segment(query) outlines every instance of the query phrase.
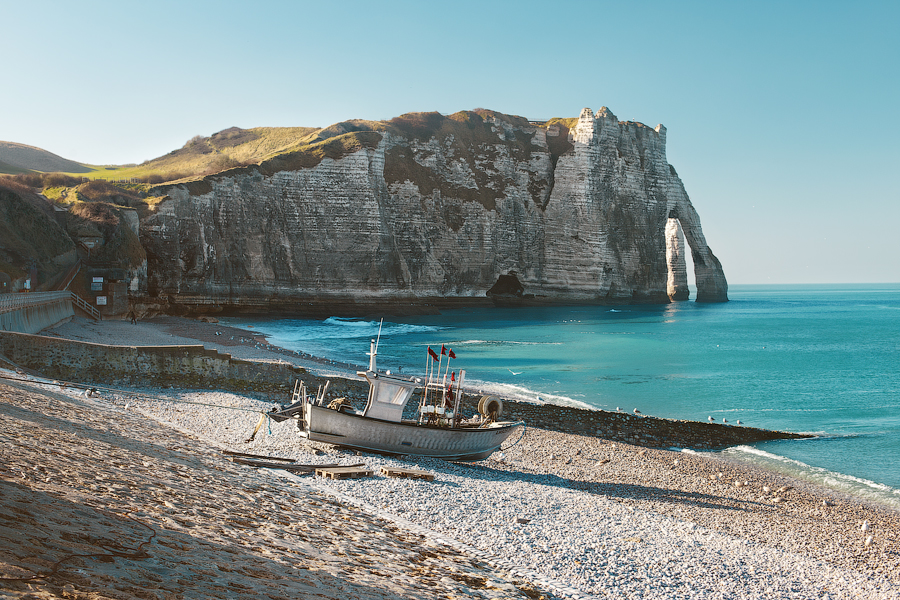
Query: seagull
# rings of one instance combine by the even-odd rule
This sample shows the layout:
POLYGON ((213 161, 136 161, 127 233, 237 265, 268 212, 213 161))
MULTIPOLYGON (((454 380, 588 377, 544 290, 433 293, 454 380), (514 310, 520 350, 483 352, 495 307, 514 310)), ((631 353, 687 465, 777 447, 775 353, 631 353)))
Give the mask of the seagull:
POLYGON ((727 419, 723 418, 723 423, 727 423, 727 419))
POLYGON ((708 420, 710 423, 714 422, 714 419, 711 415, 710 417, 709 415, 708 420))
POLYGON ((741 425, 742 424, 740 420, 737 420, 736 423, 737 425, 741 425))
POLYGON ((507 369, 514 375, 518 375, 522 373, 523 372, 515 372, 510 369, 507 369))
POLYGON ((617 406, 616 409, 617 412, 620 412, 621 410, 621 408, 617 406))
POLYGON ((635 413, 633 414, 641 414, 641 413, 636 407, 633 412, 635 413))

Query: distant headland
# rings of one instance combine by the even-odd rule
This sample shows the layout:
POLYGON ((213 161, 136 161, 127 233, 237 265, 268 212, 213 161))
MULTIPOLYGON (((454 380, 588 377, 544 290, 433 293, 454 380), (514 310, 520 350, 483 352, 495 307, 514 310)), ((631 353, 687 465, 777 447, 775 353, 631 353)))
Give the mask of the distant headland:
POLYGON ((195 314, 253 312, 324 314, 412 313, 470 304, 588 303, 593 304, 661 303, 688 300, 687 248, 691 248, 698 302, 727 302, 727 282, 721 265, 706 243, 698 216, 676 171, 666 160, 666 127, 619 121, 605 106, 595 113, 586 107, 579 116, 538 122, 482 109, 451 114, 411 113, 386 121, 349 120, 323 128, 231 128, 208 137, 194 137, 182 148, 142 165, 96 167, 75 163, 36 148, 0 141, 0 176, 1 239, 0 270, 9 277, 11 291, 69 286, 108 314, 142 313, 195 314))

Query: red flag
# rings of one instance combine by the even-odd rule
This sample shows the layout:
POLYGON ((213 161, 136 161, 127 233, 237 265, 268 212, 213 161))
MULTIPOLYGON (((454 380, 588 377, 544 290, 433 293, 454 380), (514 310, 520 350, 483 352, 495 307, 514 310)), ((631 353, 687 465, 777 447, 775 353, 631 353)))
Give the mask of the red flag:
POLYGON ((454 382, 455 382, 455 372, 451 372, 451 383, 454 382))
POLYGON ((449 358, 453 359, 457 358, 456 357, 455 353, 451 350, 449 350, 449 358))
POLYGON ((428 349, 428 353, 432 358, 434 361, 438 361, 439 359, 437 354, 429 346, 428 349))
POLYGON ((447 355, 447 352, 445 347, 442 343, 441 351, 441 355, 447 355))

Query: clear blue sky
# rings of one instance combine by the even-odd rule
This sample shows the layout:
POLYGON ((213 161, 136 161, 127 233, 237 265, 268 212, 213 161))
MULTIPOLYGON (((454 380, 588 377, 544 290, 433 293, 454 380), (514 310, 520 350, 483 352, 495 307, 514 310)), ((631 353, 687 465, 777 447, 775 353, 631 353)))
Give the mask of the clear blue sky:
POLYGON ((668 127, 668 154, 700 215, 706 236, 732 283, 900 282, 900 124, 900 1, 877 2, 655 2, 489 2, 301 2, 163 1, 151 2, 0 0, 4 81, 0 95, 0 139, 32 145, 81 162, 104 165, 142 162, 180 147, 195 134, 208 135, 231 126, 323 126, 349 118, 386 119, 411 111, 451 112, 482 107, 535 119, 578 115, 582 108, 608 106, 619 118, 668 127))

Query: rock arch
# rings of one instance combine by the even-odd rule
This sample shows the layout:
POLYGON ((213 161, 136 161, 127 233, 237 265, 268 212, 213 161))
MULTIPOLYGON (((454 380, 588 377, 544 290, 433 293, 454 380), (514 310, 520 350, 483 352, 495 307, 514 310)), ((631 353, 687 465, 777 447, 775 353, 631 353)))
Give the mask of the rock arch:
POLYGON ((686 261, 684 244, 685 238, 691 250, 697 291, 696 302, 727 302, 728 285, 721 264, 707 244, 699 221, 699 217, 678 181, 684 201, 676 201, 669 212, 666 228, 666 250, 668 270, 667 292, 671 301, 687 299, 687 284, 686 261))

